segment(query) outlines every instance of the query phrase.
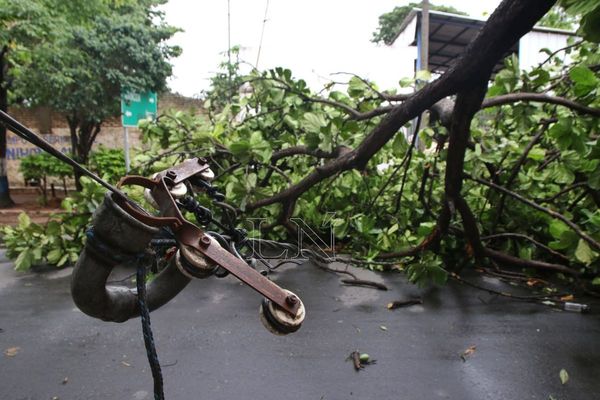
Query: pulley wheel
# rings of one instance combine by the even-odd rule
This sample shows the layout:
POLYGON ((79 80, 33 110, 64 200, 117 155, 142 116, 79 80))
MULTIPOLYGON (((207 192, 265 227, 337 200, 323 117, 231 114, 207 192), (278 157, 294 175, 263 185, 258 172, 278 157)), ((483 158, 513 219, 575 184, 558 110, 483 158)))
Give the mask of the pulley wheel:
MULTIPOLYGON (((197 278, 201 279, 206 278, 214 274, 218 266, 213 263, 209 260, 201 253, 193 247, 187 246, 182 244, 176 255, 176 265, 182 274, 190 278, 197 278)), ((211 238, 211 240, 215 240, 211 238)))
POLYGON ((260 319, 267 330, 276 335, 286 335, 295 332, 299 330, 305 318, 305 308, 300 298, 290 291, 284 290, 288 295, 295 296, 300 305, 296 314, 296 316, 292 316, 268 299, 264 298, 261 304, 259 311, 260 319))

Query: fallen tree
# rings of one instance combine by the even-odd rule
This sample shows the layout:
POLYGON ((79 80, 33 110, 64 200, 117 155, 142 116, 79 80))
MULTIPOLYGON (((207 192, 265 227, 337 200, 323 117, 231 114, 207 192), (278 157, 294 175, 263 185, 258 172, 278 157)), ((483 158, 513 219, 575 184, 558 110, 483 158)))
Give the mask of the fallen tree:
POLYGON ((338 241, 335 249, 357 255, 352 261, 384 269, 403 266, 412 282, 445 281, 448 271, 471 265, 501 269, 511 267, 558 273, 567 279, 596 278, 600 248, 600 150, 598 143, 600 106, 596 97, 600 86, 596 44, 585 41, 573 42, 561 52, 569 52, 573 62, 565 66, 559 50, 537 68, 523 73, 511 57, 490 85, 493 67, 555 2, 506 0, 500 5, 458 61, 448 71, 411 95, 379 90, 374 84, 353 74, 345 86, 334 82, 317 95, 285 68, 253 73, 244 79, 249 95, 234 98, 224 109, 209 113, 209 120, 181 113, 167 114, 141 127, 152 149, 136 157, 138 172, 145 174, 164 169, 191 154, 209 156, 228 201, 236 206, 240 222, 245 216, 267 220, 254 230, 278 238, 294 238, 300 226, 298 219, 318 230, 327 219, 327 226, 319 232, 325 237, 330 225, 338 241), (432 126, 420 130, 419 115, 427 111, 431 114, 432 126))

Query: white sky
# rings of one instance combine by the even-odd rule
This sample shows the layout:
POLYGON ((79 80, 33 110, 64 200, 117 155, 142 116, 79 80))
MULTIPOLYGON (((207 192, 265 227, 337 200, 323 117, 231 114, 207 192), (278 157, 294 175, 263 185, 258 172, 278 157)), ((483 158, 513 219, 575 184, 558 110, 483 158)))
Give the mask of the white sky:
MULTIPOLYGON (((301 1, 269 0, 269 4, 259 64, 260 69, 282 66, 291 69, 295 77, 305 79, 311 87, 318 89, 322 83, 330 79, 343 80, 330 74, 338 72, 351 72, 375 81, 383 89, 395 88, 399 79, 412 74, 413 65, 411 53, 405 49, 376 45, 370 42, 372 33, 377 27, 379 15, 392 10, 395 6, 408 4, 410 0, 305 0, 301 1)), ((196 0, 171 0, 163 6, 168 24, 184 29, 170 41, 182 47, 184 53, 174 61, 174 75, 169 84, 172 90, 187 96, 195 96, 208 87, 210 79, 225 56, 220 54, 227 50, 227 0, 200 1, 196 0)), ((255 65, 267 0, 230 0, 231 10, 231 44, 242 46, 241 59, 255 65)), ((434 4, 450 5, 477 17, 492 12, 501 0, 438 0, 434 4)))

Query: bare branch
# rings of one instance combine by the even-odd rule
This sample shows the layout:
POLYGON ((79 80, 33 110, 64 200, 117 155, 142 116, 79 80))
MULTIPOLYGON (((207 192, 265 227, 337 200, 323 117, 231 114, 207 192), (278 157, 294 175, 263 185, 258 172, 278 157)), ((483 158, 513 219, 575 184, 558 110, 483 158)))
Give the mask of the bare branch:
POLYGON ((290 184, 292 184, 292 181, 288 175, 283 171, 275 165, 271 164, 262 164, 267 168, 275 172, 281 176, 290 184))
POLYGON ((552 196, 544 199, 536 200, 542 203, 548 203, 553 201, 564 194, 569 192, 580 187, 585 187, 587 186, 587 182, 577 182, 573 184, 559 191, 559 192, 552 196))
POLYGON ((560 105, 569 108, 582 114, 586 114, 598 117, 600 117, 600 109, 589 107, 566 98, 556 96, 552 96, 542 93, 527 93, 523 92, 521 93, 514 93, 503 95, 501 95, 485 99, 482 104, 482 109, 497 106, 519 102, 539 102, 560 105))
POLYGON ((482 237, 481 236, 481 240, 486 241, 501 238, 517 238, 521 239, 526 240, 534 244, 538 247, 557 257, 562 259, 567 262, 570 260, 564 255, 556 251, 536 240, 526 235, 517 233, 498 233, 500 234, 489 235, 482 237))
POLYGON ((531 201, 514 192, 511 191, 503 187, 481 179, 468 176, 465 175, 466 178, 492 188, 506 194, 519 201, 537 210, 545 213, 563 222, 568 226, 582 239, 592 246, 595 250, 600 250, 600 243, 596 241, 588 235, 577 225, 561 214, 531 201))

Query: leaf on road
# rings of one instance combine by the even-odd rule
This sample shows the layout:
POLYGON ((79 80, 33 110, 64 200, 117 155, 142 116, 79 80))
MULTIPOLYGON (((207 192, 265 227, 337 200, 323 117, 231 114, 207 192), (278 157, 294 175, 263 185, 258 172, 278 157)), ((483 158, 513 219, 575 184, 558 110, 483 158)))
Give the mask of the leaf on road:
POLYGON ((22 349, 19 347, 12 347, 5 350, 4 353, 7 357, 13 357, 17 355, 17 353, 22 349))
POLYGON ((565 369, 561 369, 559 373, 559 376, 562 384, 564 385, 568 382, 569 378, 569 374, 568 373, 565 369))
POLYGON ((542 284, 544 282, 540 280, 535 278, 531 278, 526 281, 527 286, 531 287, 542 284))
POLYGON ((463 362, 466 362, 467 358, 474 354, 476 350, 476 347, 477 346, 473 345, 469 347, 461 354, 460 358, 461 358, 463 362))
POLYGON ((565 302, 569 301, 569 302, 574 300, 574 296, 572 294, 568 294, 570 295, 566 295, 561 297, 560 298, 561 301, 565 301, 565 302))

